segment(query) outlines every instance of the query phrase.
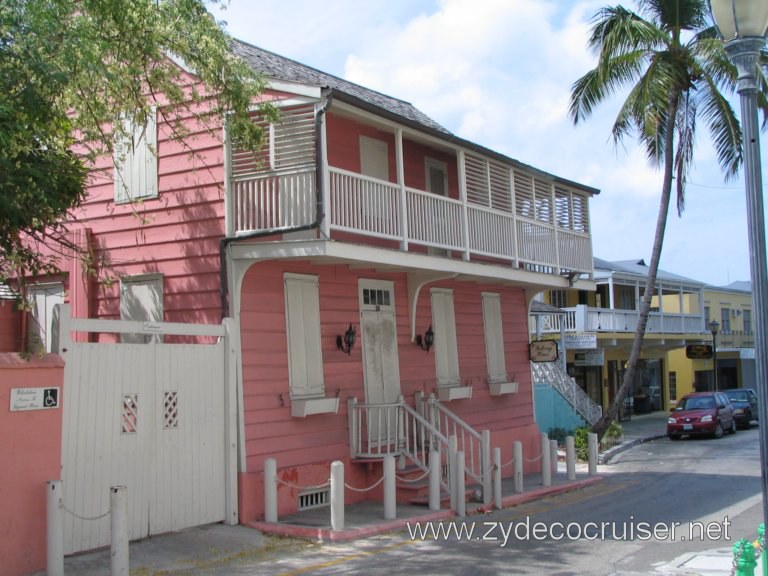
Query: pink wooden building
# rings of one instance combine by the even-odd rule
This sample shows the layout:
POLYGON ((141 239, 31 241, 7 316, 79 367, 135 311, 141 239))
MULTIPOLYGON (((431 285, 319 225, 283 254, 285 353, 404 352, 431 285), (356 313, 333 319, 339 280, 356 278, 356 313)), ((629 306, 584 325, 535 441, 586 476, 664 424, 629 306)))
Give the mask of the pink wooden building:
MULTIPOLYGON (((511 460, 513 441, 522 441, 526 452, 538 453, 539 431, 534 420, 528 329, 529 304, 543 290, 592 285, 592 252, 588 201, 598 190, 543 172, 456 136, 409 104, 241 42, 234 42, 233 51, 270 79, 267 94, 281 110, 281 122, 265 126, 269 138, 257 159, 191 123, 187 150, 170 140, 161 113, 116 165, 108 158, 93 170, 88 200, 79 211, 75 240, 92 251, 99 279, 83 274, 77 263, 63 264, 62 275, 32 288, 38 339, 49 347, 51 306, 67 300, 75 317, 216 324, 225 316, 238 322, 238 500, 240 522, 263 516, 263 469, 266 458, 276 458, 280 477, 296 487, 323 484, 331 461, 343 460, 350 485, 371 486, 381 475, 381 456, 395 452, 410 466, 423 469, 423 449, 440 443, 423 430, 465 435, 469 478, 481 479, 484 465, 474 432, 490 431, 491 447, 501 447, 503 461, 511 460)), ((281 483, 278 508, 281 515, 322 500, 322 496, 281 483)), ((348 492, 347 501, 379 498, 375 492, 348 492)))

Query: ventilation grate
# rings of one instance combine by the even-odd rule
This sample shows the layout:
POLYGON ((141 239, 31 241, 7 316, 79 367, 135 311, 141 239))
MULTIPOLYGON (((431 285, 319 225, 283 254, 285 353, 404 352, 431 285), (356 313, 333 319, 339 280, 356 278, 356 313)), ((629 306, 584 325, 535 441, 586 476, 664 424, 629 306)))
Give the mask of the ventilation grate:
POLYGON ((330 506, 330 497, 328 488, 321 488, 302 492, 298 497, 298 509, 299 511, 330 506))

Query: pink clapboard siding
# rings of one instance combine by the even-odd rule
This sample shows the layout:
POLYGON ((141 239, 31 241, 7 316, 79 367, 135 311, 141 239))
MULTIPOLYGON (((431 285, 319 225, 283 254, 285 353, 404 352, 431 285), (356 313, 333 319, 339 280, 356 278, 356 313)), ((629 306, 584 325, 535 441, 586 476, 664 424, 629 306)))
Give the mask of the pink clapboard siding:
MULTIPOLYGON (((346 266, 322 266, 299 262, 267 262, 253 265, 246 274, 243 284, 241 326, 243 361, 243 383, 247 470, 240 482, 251 488, 240 495, 247 514, 258 514, 261 496, 258 488, 265 458, 275 457, 281 474, 288 473, 298 485, 313 485, 319 465, 327 473, 330 462, 340 460, 347 462, 347 474, 362 486, 368 481, 377 479, 380 471, 370 472, 363 466, 350 465, 346 401, 349 397, 365 398, 362 351, 359 341, 349 356, 336 349, 336 336, 343 333, 351 321, 359 331, 358 279, 393 280, 395 287, 396 318, 402 395, 411 403, 417 390, 428 394, 436 389, 434 354, 424 352, 410 342, 406 277, 404 273, 382 273, 371 270, 351 270, 346 266), (321 336, 326 396, 340 395, 339 414, 324 414, 301 418, 291 418, 283 275, 287 272, 315 275, 319 281, 321 336)), ((528 340, 524 291, 514 288, 448 281, 433 286, 453 289, 457 326, 460 371, 463 382, 474 386, 473 399, 449 404, 450 409, 478 430, 490 429, 494 446, 499 446, 505 459, 511 459, 513 441, 522 440, 527 454, 536 453, 540 434, 533 420, 531 381, 527 350, 528 340), (487 373, 481 295, 483 291, 499 292, 502 299, 503 325, 508 375, 519 382, 519 393, 510 396, 490 397, 486 381, 487 373)), ((431 322, 430 295, 427 287, 422 290, 417 309, 417 330, 424 330, 431 322)), ((281 500, 280 506, 289 512, 294 493, 281 500)), ((527 470, 535 470, 536 464, 528 464, 527 470)))

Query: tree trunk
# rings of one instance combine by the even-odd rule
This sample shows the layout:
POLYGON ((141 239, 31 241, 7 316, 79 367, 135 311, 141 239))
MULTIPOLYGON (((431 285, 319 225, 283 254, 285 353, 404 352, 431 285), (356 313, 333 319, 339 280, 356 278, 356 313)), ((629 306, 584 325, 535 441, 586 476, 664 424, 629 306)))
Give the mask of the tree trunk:
POLYGON ((673 90, 668 103, 668 113, 664 146, 664 167, 663 184, 654 240, 645 289, 641 302, 638 321, 630 354, 622 382, 611 405, 598 422, 593 425, 592 430, 601 439, 610 425, 617 417, 620 408, 629 392, 632 390, 637 363, 640 357, 653 295, 655 291, 656 280, 666 227, 671 195, 674 165, 674 135, 675 121, 678 105, 677 101, 679 92, 673 90))

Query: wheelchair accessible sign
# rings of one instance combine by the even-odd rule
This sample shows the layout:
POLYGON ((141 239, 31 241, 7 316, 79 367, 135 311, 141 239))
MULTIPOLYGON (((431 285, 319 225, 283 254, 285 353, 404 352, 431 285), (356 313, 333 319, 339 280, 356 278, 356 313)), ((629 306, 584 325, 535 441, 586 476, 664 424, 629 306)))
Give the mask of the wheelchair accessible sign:
POLYGON ((11 389, 10 400, 10 411, 42 410, 59 408, 59 387, 50 387, 48 388, 39 387, 35 388, 19 388, 11 389))

